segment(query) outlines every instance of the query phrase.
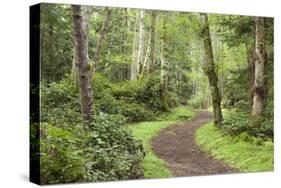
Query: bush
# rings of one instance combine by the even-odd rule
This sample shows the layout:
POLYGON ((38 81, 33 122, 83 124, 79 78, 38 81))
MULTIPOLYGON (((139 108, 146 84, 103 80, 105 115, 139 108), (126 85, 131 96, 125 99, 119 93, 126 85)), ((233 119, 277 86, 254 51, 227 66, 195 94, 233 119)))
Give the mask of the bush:
POLYGON ((130 179, 142 177, 143 173, 140 164, 144 155, 141 143, 137 141, 126 131, 121 126, 123 123, 122 119, 112 116, 104 114, 99 114, 99 116, 94 117, 95 121, 90 123, 86 128, 85 125, 79 124, 72 125, 69 122, 69 129, 67 130, 58 126, 47 123, 42 124, 41 129, 41 155, 40 159, 41 165, 41 183, 46 184, 67 183, 89 181, 104 181, 111 180, 130 179))
POLYGON ((139 93, 141 93, 144 89, 144 85, 145 85, 143 81, 124 81, 113 85, 112 88, 112 93, 114 97, 118 100, 122 100, 126 99, 128 103, 129 102, 138 102, 137 97, 138 99, 139 93))
POLYGON ((171 107, 176 107, 180 105, 180 100, 178 96, 174 93, 169 93, 168 98, 168 106, 171 107))
POLYGON ((241 133, 246 131, 248 129, 249 123, 249 115, 246 113, 231 112, 229 113, 225 113, 223 117, 223 120, 221 128, 226 132, 229 134, 233 135, 237 135, 241 133))
POLYGON ((86 125, 82 123, 79 100, 79 94, 77 89, 71 84, 69 80, 64 80, 58 83, 53 83, 47 86, 42 86, 41 91, 41 119, 42 123, 40 129, 40 161, 41 165, 40 174, 42 184, 70 183, 75 182, 117 180, 138 178, 143 176, 141 165, 144 153, 141 143, 135 140, 122 126, 129 121, 140 121, 143 119, 148 119, 150 114, 145 109, 144 105, 140 105, 135 103, 130 104, 122 100, 118 100, 112 95, 111 86, 102 76, 97 74, 94 79, 94 110, 95 114, 93 120, 86 125))
POLYGON ((113 85, 112 90, 113 96, 118 100, 124 100, 129 103, 145 104, 146 109, 153 110, 160 110, 162 109, 160 97, 160 79, 157 77, 153 76, 149 76, 149 77, 142 79, 144 80, 130 81, 126 81, 113 85))
POLYGON ((142 105, 134 103, 129 103, 131 104, 124 102, 126 101, 119 101, 119 107, 118 109, 120 114, 121 114, 126 117, 128 123, 129 122, 138 122, 142 121, 151 120, 153 119, 153 116, 154 112, 149 110, 146 110, 144 105, 142 105))
POLYGON ((104 95, 110 95, 111 97, 112 93, 111 88, 112 86, 108 79, 102 75, 98 73, 95 73, 94 78, 93 76, 92 81, 93 95, 95 100, 98 100, 103 99, 104 95))
POLYGON ((162 109, 161 96, 160 90, 161 92, 160 79, 158 76, 157 76, 152 75, 146 78, 142 81, 144 84, 143 88, 140 92, 137 98, 137 101, 142 103, 146 105, 146 108, 153 110, 158 110, 158 111, 162 109))
POLYGON ((119 105, 119 101, 115 99, 112 95, 108 93, 104 93, 102 97, 100 99, 96 99, 94 103, 95 103, 93 108, 95 112, 102 112, 110 114, 117 114, 118 112, 119 105))
POLYGON ((229 134, 234 135, 238 135, 244 132, 249 134, 252 136, 260 137, 265 138, 273 138, 273 121, 262 116, 259 118, 253 118, 246 112, 238 112, 232 111, 234 112, 230 112, 224 113, 223 122, 221 128, 224 131, 229 134))
POLYGON ((55 108, 71 104, 73 107, 78 106, 79 106, 79 96, 78 89, 74 87, 74 86, 71 82, 70 77, 66 79, 61 81, 57 83, 53 83, 46 85, 41 85, 40 91, 41 103, 44 107, 49 108, 55 108))

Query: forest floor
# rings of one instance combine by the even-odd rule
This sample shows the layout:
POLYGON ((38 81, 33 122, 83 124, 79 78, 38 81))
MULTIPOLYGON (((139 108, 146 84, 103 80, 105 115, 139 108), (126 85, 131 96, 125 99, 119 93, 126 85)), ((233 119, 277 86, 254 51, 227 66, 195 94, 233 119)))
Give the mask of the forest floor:
POLYGON ((156 137, 151 140, 152 149, 156 155, 163 160, 164 160, 174 176, 185 176, 206 175, 226 173, 234 173, 238 171, 223 163, 222 161, 215 159, 203 151, 198 145, 195 140, 196 130, 212 120, 212 117, 210 113, 205 111, 197 111, 192 121, 188 122, 183 122, 168 127, 160 130, 156 137))

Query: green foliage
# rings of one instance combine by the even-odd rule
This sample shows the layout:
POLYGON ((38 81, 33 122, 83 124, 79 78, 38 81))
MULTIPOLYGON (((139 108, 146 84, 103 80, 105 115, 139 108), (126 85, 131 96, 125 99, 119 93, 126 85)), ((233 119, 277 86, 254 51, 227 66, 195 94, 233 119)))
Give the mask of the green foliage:
POLYGON ((145 104, 148 109, 152 109, 159 110, 161 109, 160 92, 160 78, 153 76, 145 78, 143 80, 131 81, 126 81, 115 84, 112 88, 113 96, 117 98, 117 99, 121 99, 125 100, 129 102, 141 103, 145 104))
POLYGON ((96 104, 95 109, 94 121, 84 124, 82 122, 79 106, 79 94, 77 88, 75 88, 69 79, 62 80, 61 82, 49 84, 48 86, 42 86, 41 91, 41 103, 42 107, 41 120, 42 121, 40 142, 41 152, 40 162, 41 164, 41 180, 43 184, 48 184, 93 181, 101 181, 127 179, 132 179, 142 177, 143 173, 141 166, 141 162, 144 154, 142 150, 142 144, 134 139, 130 134, 121 127, 128 121, 138 121, 151 118, 151 114, 147 113, 142 105, 128 103, 123 100, 118 100, 113 97, 111 91, 111 84, 102 76, 97 74, 94 79, 94 83, 96 95, 94 94, 96 104))
POLYGON ((95 117, 95 121, 90 123, 87 127, 81 124, 73 124, 68 121, 68 129, 62 128, 56 125, 52 125, 48 123, 43 123, 41 126, 40 150, 41 154, 40 160, 41 166, 41 180, 43 184, 65 183, 91 181, 101 181, 127 179, 141 178, 143 173, 140 164, 144 155, 143 151, 142 144, 134 139, 131 135, 120 126, 124 123, 121 119, 118 120, 114 117, 103 114, 95 117))
POLYGON ((247 133, 244 132, 239 135, 235 137, 230 136, 226 135, 213 125, 213 123, 209 123, 204 126, 198 129, 196 133, 196 140, 198 144, 202 146, 204 150, 211 153, 211 155, 218 159, 221 159, 231 166, 243 172, 252 172, 273 171, 273 162, 274 154, 273 145, 272 141, 266 141, 256 137, 252 137, 247 133))
POLYGON ((228 113, 223 113, 223 118, 224 116, 223 122, 221 127, 224 131, 228 133, 228 134, 235 135, 239 134, 247 130, 249 125, 249 115, 246 113, 230 112, 228 113))
POLYGON ((127 103, 124 101, 119 101, 119 105, 118 109, 119 113, 123 115, 123 116, 127 118, 127 122, 138 122, 146 120, 152 120, 153 118, 153 112, 149 110, 146 110, 145 106, 140 104, 132 103, 127 103))
POLYGON ((253 136, 265 138, 272 138, 273 136, 273 121, 267 119, 263 117, 256 118, 252 118, 247 112, 226 111, 223 115, 224 118, 223 121, 221 128, 225 133, 232 135, 238 135, 244 132, 253 136))
POLYGON ((70 77, 68 77, 68 78, 56 83, 54 82, 51 83, 47 85, 41 85, 40 92, 41 90, 40 96, 41 94, 41 103, 51 108, 64 106, 65 105, 71 103, 75 106, 77 105, 77 98, 79 98, 78 89, 75 88, 71 82, 70 77))
POLYGON ((176 107, 180 105, 180 99, 175 93, 169 92, 168 95, 168 106, 174 108, 172 107, 176 107))
POLYGON ((65 5, 51 4, 45 3, 40 5, 40 28, 41 36, 40 34, 41 49, 40 53, 41 57, 41 67, 40 71, 41 77, 41 81, 45 83, 49 83, 60 80, 64 78, 66 74, 70 73, 72 65, 71 63, 73 58, 73 49, 72 26, 72 20, 70 12, 71 8, 69 5, 65 5))
POLYGON ((112 85, 107 78, 103 76, 103 75, 99 73, 95 73, 95 74, 92 79, 92 84, 94 99, 96 100, 103 99, 103 96, 106 94, 111 95, 111 89, 112 85))
POLYGON ((188 105, 196 109, 201 109, 205 107, 206 107, 206 103, 205 105, 206 100, 204 95, 194 95, 188 100, 187 104, 188 102, 188 105))

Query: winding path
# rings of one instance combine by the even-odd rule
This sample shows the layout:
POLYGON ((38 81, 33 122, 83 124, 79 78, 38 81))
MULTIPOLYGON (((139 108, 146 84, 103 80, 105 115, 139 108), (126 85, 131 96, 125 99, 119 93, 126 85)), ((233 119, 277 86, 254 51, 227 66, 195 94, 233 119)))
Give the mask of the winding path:
POLYGON ((207 154, 199 148, 195 141, 195 134, 196 130, 206 123, 211 121, 212 117, 210 113, 203 111, 197 111, 194 119, 190 122, 184 122, 179 125, 171 126, 160 131, 160 133, 156 137, 151 140, 152 147, 156 155, 162 159, 167 163, 168 167, 176 177, 181 176, 186 176, 205 175, 225 173, 233 173, 237 171, 220 161, 213 158, 207 154))

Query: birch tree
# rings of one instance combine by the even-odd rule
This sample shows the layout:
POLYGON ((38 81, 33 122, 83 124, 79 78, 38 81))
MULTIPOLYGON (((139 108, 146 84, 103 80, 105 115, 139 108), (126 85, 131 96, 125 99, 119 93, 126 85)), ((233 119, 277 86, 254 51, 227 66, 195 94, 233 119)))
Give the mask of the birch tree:
POLYGON ((162 35, 162 42, 161 61, 161 75, 160 79, 161 83, 161 94, 162 110, 164 111, 168 111, 168 64, 167 60, 168 56, 168 47, 167 24, 167 15, 163 15, 162 35))
POLYGON ((132 56, 131 71, 130 80, 137 80, 138 72, 138 52, 139 42, 138 38, 139 34, 139 23, 140 19, 139 18, 139 12, 137 12, 135 19, 134 33, 133 46, 132 52, 132 56))
POLYGON ((156 17, 156 13, 155 11, 151 11, 150 14, 150 22, 151 20, 150 27, 149 43, 147 49, 147 50, 143 64, 143 67, 140 78, 143 78, 145 74, 151 73, 153 70, 155 54, 155 35, 156 17))
POLYGON ((144 18, 144 10, 140 10, 140 16, 139 33, 139 42, 138 55, 137 59, 138 71, 138 76, 139 78, 141 74, 143 69, 143 62, 144 46, 144 25, 145 27, 144 18))

